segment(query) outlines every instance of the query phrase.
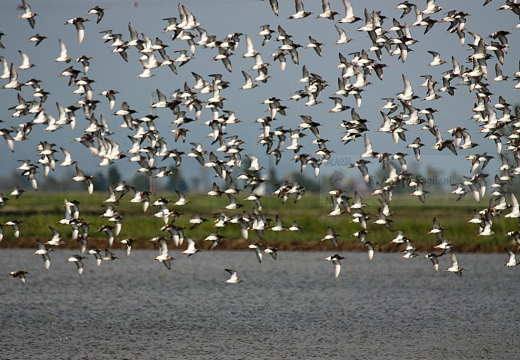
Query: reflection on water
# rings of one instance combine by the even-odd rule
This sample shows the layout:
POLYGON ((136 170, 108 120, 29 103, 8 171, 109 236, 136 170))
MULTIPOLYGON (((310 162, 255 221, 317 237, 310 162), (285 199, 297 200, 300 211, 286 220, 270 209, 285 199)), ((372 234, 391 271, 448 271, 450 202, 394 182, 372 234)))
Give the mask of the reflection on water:
POLYGON ((46 272, 40 256, 32 256, 32 250, 3 249, 1 253, 0 273, 7 274, 14 269, 23 268, 29 272, 26 285, 8 275, 0 277, 0 338, 3 359, 25 358, 54 359, 84 358, 93 359, 182 358, 197 359, 346 358, 415 359, 516 357, 520 349, 516 340, 520 334, 520 314, 515 307, 520 295, 520 268, 503 268, 508 254, 458 254, 459 264, 467 270, 462 278, 443 271, 450 266, 448 257, 440 258, 440 273, 435 273, 429 260, 420 257, 404 261, 399 254, 376 254, 373 261, 369 261, 365 253, 347 253, 340 276, 335 281, 332 263, 321 260, 332 254, 319 252, 280 252, 277 262, 266 256, 260 265, 253 252, 205 251, 188 258, 175 251, 171 272, 154 259, 155 251, 136 251, 127 259, 122 250, 115 254, 121 258, 96 267, 94 256, 85 260, 85 274, 79 278, 74 264, 64 262, 72 251, 59 249, 51 254, 51 270, 46 272), (243 280, 241 284, 226 284, 229 275, 224 268, 236 269, 243 280))

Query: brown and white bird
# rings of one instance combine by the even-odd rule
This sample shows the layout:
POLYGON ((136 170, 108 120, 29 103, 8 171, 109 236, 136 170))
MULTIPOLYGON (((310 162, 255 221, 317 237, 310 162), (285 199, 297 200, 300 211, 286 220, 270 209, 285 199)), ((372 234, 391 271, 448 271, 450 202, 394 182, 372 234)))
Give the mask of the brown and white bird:
POLYGON ((451 267, 445 270, 448 272, 452 272, 459 276, 462 276, 462 272, 464 269, 458 265, 458 262, 456 256, 454 252, 452 252, 451 255, 451 267))
POLYGON ((65 261, 70 262, 76 263, 78 275, 81 277, 84 271, 84 266, 82 260, 86 259, 87 258, 81 255, 72 255, 65 261))
POLYGON ((10 272, 9 276, 10 275, 14 278, 18 277, 23 284, 25 285, 26 283, 26 274, 28 274, 28 272, 24 270, 16 270, 11 272, 10 272))
POLYGON ((22 0, 22 4, 19 8, 24 10, 24 14, 17 16, 21 19, 27 19, 29 23, 30 27, 34 29, 35 25, 35 19, 34 19, 37 14, 33 12, 32 13, 31 6, 24 0, 22 0))
POLYGON ((340 260, 344 259, 344 257, 343 257, 338 254, 333 254, 335 255, 332 255, 323 259, 325 261, 330 261, 333 263, 334 267, 334 272, 335 278, 338 278, 339 275, 341 270, 341 264, 340 260))
POLYGON ((77 35, 79 43, 82 43, 85 33, 85 28, 84 23, 90 20, 87 18, 76 17, 76 18, 69 19, 65 24, 66 25, 70 24, 75 25, 75 27, 77 31, 77 35))

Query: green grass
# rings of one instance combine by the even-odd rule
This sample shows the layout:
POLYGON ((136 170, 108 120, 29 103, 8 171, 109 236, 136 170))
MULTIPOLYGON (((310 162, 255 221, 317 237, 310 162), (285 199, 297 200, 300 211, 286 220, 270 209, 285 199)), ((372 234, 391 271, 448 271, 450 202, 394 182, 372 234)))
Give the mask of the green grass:
MULTIPOLYGON (((484 237, 477 236, 478 225, 466 223, 473 217, 473 209, 481 210, 483 205, 464 199, 458 204, 453 197, 429 197, 424 205, 418 199, 407 196, 396 196, 390 204, 392 215, 392 230, 404 230, 406 235, 418 249, 431 250, 436 243, 435 236, 427 233, 432 227, 432 220, 434 216, 446 230, 444 234, 457 248, 469 251, 502 251, 505 246, 512 246, 511 239, 505 233, 518 229, 518 220, 501 217, 494 219, 493 228, 495 235, 484 237)), ((59 230, 69 247, 77 247, 71 239, 71 226, 56 224, 63 216, 63 202, 65 198, 80 201, 80 217, 90 223, 89 241, 92 246, 106 247, 106 235, 95 231, 100 225, 111 224, 106 218, 100 217, 104 210, 105 193, 96 193, 90 195, 83 193, 31 193, 25 194, 18 199, 10 198, 4 208, 0 209, 0 222, 4 223, 11 219, 21 220, 20 239, 15 239, 10 226, 4 226, 4 240, 0 243, 0 247, 35 247, 35 240, 46 241, 51 237, 50 225, 59 230)), ((349 214, 333 217, 326 216, 332 208, 324 195, 306 194, 301 201, 295 204, 291 196, 285 205, 277 196, 268 195, 262 198, 263 213, 273 220, 272 225, 277 214, 281 217, 284 225, 289 226, 296 220, 303 228, 303 233, 265 231, 262 243, 275 245, 283 249, 293 249, 318 250, 333 249, 329 243, 319 241, 326 233, 327 226, 331 226, 338 235, 338 249, 358 249, 358 239, 350 235, 361 229, 360 225, 352 222, 349 214)), ((227 197, 218 198, 197 194, 185 194, 190 203, 179 207, 169 206, 169 210, 176 210, 182 213, 174 224, 185 227, 185 234, 199 242, 198 246, 205 248, 210 245, 201 242, 210 232, 217 231, 225 237, 219 248, 247 248, 247 244, 260 240, 252 230, 247 241, 240 239, 240 233, 237 225, 231 224, 222 229, 213 228, 215 214, 223 210, 228 203, 227 197), (192 230, 188 221, 191 216, 199 211, 209 221, 192 230)), ((159 208, 151 205, 145 214, 140 203, 130 203, 131 194, 127 194, 116 208, 124 218, 122 230, 115 242, 131 237, 139 240, 139 247, 144 248, 152 246, 148 240, 156 236, 169 236, 160 230, 164 223, 162 219, 152 216, 159 208)), ((376 245, 376 249, 383 251, 397 250, 389 244, 396 232, 372 223, 377 217, 379 203, 376 197, 363 194, 363 200, 367 205, 364 210, 371 215, 368 225, 368 239, 376 245)), ((229 216, 245 212, 252 214, 254 202, 244 201, 246 194, 239 194, 238 201, 244 205, 240 210, 226 211, 229 216)), ((163 197, 175 201, 178 196, 174 193, 161 193, 163 197)), ((158 197, 152 197, 152 202, 158 197)))

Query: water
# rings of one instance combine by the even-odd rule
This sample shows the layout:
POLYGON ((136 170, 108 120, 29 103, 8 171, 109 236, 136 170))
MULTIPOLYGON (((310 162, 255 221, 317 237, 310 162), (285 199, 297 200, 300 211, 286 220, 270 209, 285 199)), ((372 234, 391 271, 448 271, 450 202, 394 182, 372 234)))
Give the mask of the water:
POLYGON ((5 274, 20 267, 28 271, 26 286, 9 276, 0 276, 0 347, 2 359, 138 359, 163 357, 174 359, 301 359, 306 358, 369 359, 460 359, 515 358, 519 352, 520 314, 516 306, 520 293, 520 268, 503 268, 508 254, 458 254, 459 264, 466 269, 462 278, 444 271, 450 264, 448 257, 440 258, 440 273, 435 273, 429 260, 420 258, 405 260, 396 253, 386 254, 376 253, 373 261, 369 261, 365 253, 347 253, 339 279, 334 279, 332 263, 321 260, 333 253, 315 252, 281 252, 277 262, 266 256, 260 265, 253 252, 205 251, 188 258, 175 251, 171 272, 154 260, 156 251, 135 251, 126 259, 122 250, 116 253, 121 258, 96 267, 93 256, 85 260, 85 272, 82 278, 78 276, 75 265, 64 261, 73 251, 58 250, 51 253, 51 270, 45 271, 41 257, 32 255, 33 250, 3 249, 0 254, 0 273, 5 274), (224 283, 229 276, 224 268, 235 268, 243 280, 239 285, 224 283))

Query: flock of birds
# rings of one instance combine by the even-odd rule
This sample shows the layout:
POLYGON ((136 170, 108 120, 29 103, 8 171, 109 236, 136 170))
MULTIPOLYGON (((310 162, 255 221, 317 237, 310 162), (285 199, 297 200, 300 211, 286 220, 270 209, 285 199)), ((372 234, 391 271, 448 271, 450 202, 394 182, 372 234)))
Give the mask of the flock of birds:
MULTIPOLYGON (((439 152, 447 149, 456 157, 462 152, 471 164, 469 173, 452 191, 458 201, 469 193, 479 202, 492 190, 489 204, 468 222, 479 224, 478 236, 493 236, 492 221, 509 208, 506 218, 520 218, 518 202, 511 189, 513 176, 520 174, 520 106, 511 105, 504 96, 493 94, 494 83, 516 80, 511 90, 520 89, 520 71, 505 75, 501 69, 507 61, 512 32, 499 29, 490 34, 480 34, 471 28, 469 13, 459 10, 446 11, 433 0, 428 0, 425 7, 406 1, 396 4, 393 19, 377 10, 356 11, 349 0, 336 1, 322 0, 322 12, 314 15, 318 26, 334 26, 338 34, 338 40, 323 43, 308 34, 308 45, 301 44, 301 34, 290 34, 281 26, 261 25, 258 34, 231 33, 223 37, 212 35, 185 5, 178 3, 178 17, 164 18, 165 26, 155 37, 140 33, 130 21, 125 32, 114 29, 100 31, 108 53, 120 58, 121 64, 138 61, 143 66, 138 81, 158 75, 176 77, 211 51, 211 61, 220 61, 227 72, 203 76, 191 70, 193 81, 174 91, 157 89, 150 113, 141 117, 123 97, 124 89, 95 89, 95 79, 90 77, 90 64, 96 60, 87 54, 72 58, 63 39, 58 39, 60 53, 54 60, 65 67, 58 75, 67 79, 64 83, 79 99, 73 104, 55 103, 55 112, 46 102, 51 95, 41 80, 22 76, 34 66, 26 51, 18 50, 22 63, 3 55, 2 37, 10 34, 0 33, 0 59, 2 63, 2 97, 13 97, 10 118, 23 120, 19 125, 6 125, 0 131, 11 153, 35 130, 44 130, 36 135, 40 139, 34 159, 23 160, 17 169, 37 191, 40 170, 46 176, 56 169, 74 166, 76 175, 70 180, 84 184, 91 195, 94 190, 93 176, 82 171, 80 154, 43 139, 46 133, 59 131, 64 138, 83 145, 99 160, 99 166, 109 166, 125 158, 139 166, 137 172, 155 179, 170 176, 181 167, 184 158, 193 158, 204 168, 211 168, 226 188, 213 183, 209 196, 226 196, 230 203, 216 217, 214 227, 236 224, 242 238, 249 239, 249 232, 255 231, 261 241, 263 230, 302 232, 296 221, 291 227, 284 227, 278 215, 273 227, 262 209, 261 196, 255 192, 266 180, 260 158, 247 149, 248 166, 241 164, 246 142, 233 129, 250 127, 226 106, 226 93, 234 94, 225 74, 233 72, 232 55, 251 60, 251 69, 239 69, 244 77, 244 84, 234 89, 254 92, 256 87, 270 87, 272 65, 261 51, 275 44, 270 59, 279 64, 281 79, 287 66, 300 66, 300 51, 315 51, 317 69, 325 44, 338 47, 337 89, 332 91, 330 81, 302 65, 302 76, 297 82, 301 88, 293 92, 287 101, 301 102, 305 108, 321 106, 330 100, 329 114, 351 114, 339 124, 341 135, 332 142, 364 144, 358 160, 348 166, 358 169, 367 185, 370 177, 369 164, 379 162, 388 176, 378 181, 373 195, 378 195, 381 206, 375 226, 396 225, 389 207, 395 187, 413 188, 411 195, 425 203, 428 192, 423 179, 409 171, 406 152, 378 152, 369 138, 370 130, 388 134, 396 145, 403 141, 418 162, 421 158, 421 148, 428 145, 439 152), (384 72, 390 68, 384 61, 394 56, 404 64, 412 64, 418 36, 427 37, 432 28, 441 27, 471 54, 465 59, 443 59, 442 52, 428 51, 432 58, 429 67, 443 66, 443 76, 423 75, 426 97, 419 96, 407 74, 402 73, 403 91, 382 99, 380 129, 362 116, 363 95, 370 85, 384 81, 384 72), (434 104, 440 97, 459 96, 464 87, 476 100, 470 125, 457 123, 447 130, 437 126, 435 106, 419 108, 419 100, 434 104), (188 140, 191 127, 210 112, 211 119, 201 123, 209 128, 210 147, 190 138, 191 150, 184 152, 178 149, 188 140), (478 136, 495 142, 496 154, 472 153, 479 145, 472 140, 478 136), (245 199, 255 203, 252 213, 227 214, 241 208, 238 198, 239 191, 251 193, 245 199), (501 162, 491 185, 483 170, 494 157, 501 162), (170 133, 161 132, 157 110, 172 118, 170 133), (77 124, 77 117, 89 121, 79 137, 67 137, 77 124), (354 31, 366 34, 365 42, 358 44, 347 35, 354 31), (426 135, 409 142, 405 133, 421 129, 426 135), (127 132, 127 145, 113 138, 122 131, 127 132), (117 119, 121 120, 118 132, 112 130, 117 119), (487 71, 493 62, 495 74, 487 71), (111 116, 100 114, 108 108, 111 116), (479 133, 470 130, 476 123, 479 133), (351 106, 343 103, 353 98, 351 106)), ((159 254, 155 259, 171 270, 170 240, 176 246, 189 245, 183 254, 196 255, 195 241, 184 234, 184 227, 177 224, 178 212, 169 210, 169 204, 184 205, 188 201, 180 191, 177 203, 164 198, 151 199, 158 194, 123 183, 110 184, 105 216, 113 225, 104 225, 96 230, 109 236, 105 251, 88 247, 89 223, 80 217, 77 202, 65 200, 65 217, 58 223, 72 226, 72 240, 80 243, 80 253, 66 260, 75 263, 81 277, 86 253, 96 257, 97 264, 118 259, 110 249, 124 221, 117 207, 124 194, 135 193, 130 202, 142 204, 145 213, 150 203, 161 209, 154 215, 163 219, 170 237, 158 236, 150 240, 159 245, 159 254)), ((252 121, 262 128, 257 142, 278 165, 282 157, 291 157, 303 173, 309 164, 315 177, 319 176, 320 166, 330 160, 334 152, 319 130, 331 126, 318 123, 309 115, 291 114, 285 100, 273 96, 261 101, 269 114, 252 121), (276 120, 297 115, 302 121, 296 127, 272 126, 276 120), (305 135, 313 139, 302 145, 305 135), (316 151, 304 152, 309 146, 316 151)), ((357 190, 352 197, 339 186, 328 192, 333 207, 328 216, 350 216, 361 228, 355 233, 372 260, 375 245, 368 240, 366 206, 357 190)), ((438 244, 425 256, 439 269, 438 258, 450 253, 452 265, 445 270, 462 276, 451 242, 443 237, 441 225, 433 218, 433 230, 438 244)), ((88 21, 102 25, 106 9, 96 6, 79 16, 65 21, 65 26, 74 25, 79 45, 92 29, 88 21)), ((292 196, 297 203, 308 189, 293 181, 284 181, 274 193, 285 202, 292 196)), ((53 239, 45 243, 39 242, 35 254, 43 256, 45 269, 49 270, 52 247, 63 244, 60 232, 52 227, 53 239)), ((21 0, 20 24, 38 29, 37 15, 26 1, 21 0)), ((419 256, 410 239, 400 230, 392 243, 403 244, 402 258, 408 259, 419 256)), ((260 263, 264 253, 277 258, 276 248, 255 242, 250 245, 260 263)), ((298 21, 312 15, 301 0, 295 0, 295 12, 286 21, 298 21)), ((497 9, 520 18, 520 2, 507 1, 497 9)), ((51 40, 44 35, 37 33, 26 41, 34 47, 51 40)), ((343 256, 335 254, 324 259, 333 263, 338 277, 343 256)), ((277 0, 269 0, 275 20, 288 9, 280 8, 277 0)), ((336 235, 330 226, 323 240, 336 246, 336 235)), ((20 236, 18 220, 9 220, 2 225, 13 227, 15 237, 20 236)), ((188 221, 193 228, 208 220, 198 214, 188 221)), ((216 232, 206 238, 215 249, 222 237, 216 232)), ((508 248, 509 259, 506 266, 518 266, 514 251, 508 248)), ((227 283, 242 282, 235 270, 227 269, 231 276, 227 283)), ((16 270, 10 273, 25 282, 26 270, 16 270)), ((135 239, 123 239, 129 257, 135 239)), ((520 232, 512 231, 508 233, 520 246, 520 232)), ((18 197, 25 191, 16 187, 10 195, 18 197)), ((370 106, 377 106, 378 100, 370 98, 370 106)), ((2 198, 2 207, 9 198, 2 198)))

